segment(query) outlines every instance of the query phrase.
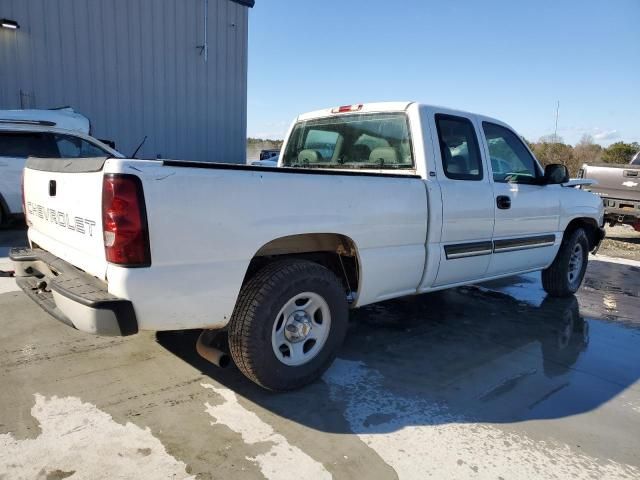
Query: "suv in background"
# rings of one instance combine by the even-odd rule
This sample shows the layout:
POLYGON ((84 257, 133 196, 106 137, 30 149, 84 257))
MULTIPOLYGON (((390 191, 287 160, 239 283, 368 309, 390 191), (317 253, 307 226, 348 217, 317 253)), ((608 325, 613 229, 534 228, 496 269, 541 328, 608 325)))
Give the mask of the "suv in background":
POLYGON ((275 157, 279 156, 280 154, 280 149, 262 149, 260 153, 259 160, 263 161, 266 160, 272 160, 274 156, 275 157))
POLYGON ((89 119, 69 108, 50 110, 0 110, 0 225, 6 224, 12 218, 20 217, 23 213, 21 194, 21 176, 27 157, 66 158, 105 157, 123 157, 120 153, 102 142, 90 136, 90 124, 89 119))

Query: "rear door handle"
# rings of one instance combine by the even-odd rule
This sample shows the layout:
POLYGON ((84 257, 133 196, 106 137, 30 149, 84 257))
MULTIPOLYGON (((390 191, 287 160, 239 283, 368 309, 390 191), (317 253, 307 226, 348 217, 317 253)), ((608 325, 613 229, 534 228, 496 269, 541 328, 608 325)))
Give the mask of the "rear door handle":
POLYGON ((496 204, 498 209, 504 209, 502 210, 510 209, 511 205, 511 200, 509 196, 508 196, 501 195, 496 197, 496 204))

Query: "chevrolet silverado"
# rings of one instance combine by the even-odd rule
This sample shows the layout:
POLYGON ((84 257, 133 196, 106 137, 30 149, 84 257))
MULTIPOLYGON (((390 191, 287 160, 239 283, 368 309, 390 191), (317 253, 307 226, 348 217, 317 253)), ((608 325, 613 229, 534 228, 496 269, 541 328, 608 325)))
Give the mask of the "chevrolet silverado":
POLYGON ((30 247, 11 250, 18 284, 36 302, 62 322, 86 332, 104 335, 130 335, 142 330, 204 329, 197 344, 198 353, 222 366, 228 360, 218 337, 225 336, 232 359, 247 377, 269 390, 286 390, 300 387, 318 378, 332 362, 347 332, 348 308, 533 271, 542 271, 542 285, 551 296, 571 296, 581 285, 590 251, 596 250, 603 236, 603 205, 596 195, 574 188, 563 165, 550 165, 543 169, 520 137, 506 123, 484 116, 427 105, 397 102, 350 105, 301 115, 293 122, 276 168, 168 160, 90 158, 65 161, 29 158, 24 173, 24 197, 30 247))

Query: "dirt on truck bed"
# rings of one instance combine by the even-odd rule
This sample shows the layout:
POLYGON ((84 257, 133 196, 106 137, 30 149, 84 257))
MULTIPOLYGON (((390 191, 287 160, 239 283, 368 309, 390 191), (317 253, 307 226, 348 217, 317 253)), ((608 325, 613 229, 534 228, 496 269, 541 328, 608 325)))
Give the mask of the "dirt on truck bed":
POLYGON ((602 255, 640 261, 640 232, 635 231, 632 227, 625 225, 618 225, 614 227, 606 227, 606 236, 602 243, 598 253, 602 255))

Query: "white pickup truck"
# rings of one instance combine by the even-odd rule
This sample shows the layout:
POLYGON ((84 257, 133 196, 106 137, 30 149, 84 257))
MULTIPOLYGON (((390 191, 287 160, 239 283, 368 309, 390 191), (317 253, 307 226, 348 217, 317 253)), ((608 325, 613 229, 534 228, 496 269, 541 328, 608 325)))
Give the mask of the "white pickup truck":
POLYGON ((227 334, 230 353, 241 372, 268 390, 294 389, 315 380, 332 363, 347 329, 348 309, 386 300, 542 269, 542 285, 551 296, 573 295, 582 282, 590 251, 596 250, 603 236, 603 205, 597 196, 571 187, 565 167, 551 164, 544 171, 518 135, 508 125, 488 117, 414 103, 379 103, 335 108, 301 115, 292 125, 277 168, 162 160, 100 158, 59 161, 29 158, 24 175, 24 191, 31 248, 11 250, 18 283, 28 295, 59 320, 89 333, 126 336, 142 330, 204 329, 197 346, 202 355, 221 365, 229 358, 211 345, 212 331, 227 334))

